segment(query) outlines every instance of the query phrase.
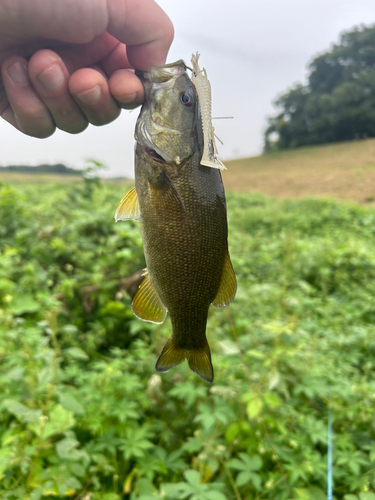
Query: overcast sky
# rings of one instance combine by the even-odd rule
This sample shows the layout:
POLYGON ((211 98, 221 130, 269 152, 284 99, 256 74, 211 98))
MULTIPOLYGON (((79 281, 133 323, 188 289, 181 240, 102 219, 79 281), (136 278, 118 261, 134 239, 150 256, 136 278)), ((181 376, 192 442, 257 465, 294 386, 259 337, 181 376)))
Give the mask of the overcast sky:
MULTIPOLYGON (((225 144, 219 148, 220 159, 261 155, 266 117, 275 112, 272 103, 278 95, 296 83, 306 81, 307 66, 313 57, 329 48, 333 42, 337 42, 340 33, 360 24, 375 24, 375 0, 264 0, 260 1, 251 0, 158 0, 159 4, 168 14, 175 26, 175 39, 169 54, 168 63, 183 58, 188 65, 192 53, 198 50, 201 54, 200 65, 206 68, 213 89, 213 116, 234 116, 234 120, 218 120, 215 124, 216 133, 225 144)), ((107 175, 115 176, 122 175, 131 177, 133 172, 134 126, 139 110, 131 112, 124 111, 116 121, 103 127, 90 126, 83 133, 74 136, 58 131, 49 139, 35 139, 24 136, 0 119, 0 165, 53 163, 60 162, 80 169, 89 157, 103 162, 109 167, 107 175)))

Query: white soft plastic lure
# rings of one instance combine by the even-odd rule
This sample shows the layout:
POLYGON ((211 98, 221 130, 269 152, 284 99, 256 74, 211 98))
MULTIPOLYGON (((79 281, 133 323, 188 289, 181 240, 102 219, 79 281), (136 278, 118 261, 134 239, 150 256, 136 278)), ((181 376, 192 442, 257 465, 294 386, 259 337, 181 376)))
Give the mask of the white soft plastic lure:
POLYGON ((198 62, 200 55, 198 52, 194 55, 193 53, 191 60, 193 70, 191 79, 196 89, 198 97, 202 120, 203 135, 204 143, 204 150, 200 164, 202 165, 222 170, 226 170, 225 165, 219 160, 216 146, 214 128, 212 125, 212 109, 211 86, 205 69, 200 69, 198 62))

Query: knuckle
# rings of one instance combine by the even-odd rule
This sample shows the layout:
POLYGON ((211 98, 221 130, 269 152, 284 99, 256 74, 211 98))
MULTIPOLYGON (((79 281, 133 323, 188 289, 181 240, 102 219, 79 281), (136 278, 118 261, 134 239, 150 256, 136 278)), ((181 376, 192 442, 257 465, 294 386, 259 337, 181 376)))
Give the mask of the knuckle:
POLYGON ((29 109, 27 114, 23 114, 15 113, 15 118, 18 125, 21 131, 26 134, 35 137, 40 138, 44 138, 48 137, 54 133, 56 127, 48 112, 44 110, 38 109, 33 110, 29 109))
POLYGON ((97 112, 94 114, 95 113, 90 114, 89 120, 92 125, 99 126, 105 125, 110 123, 116 119, 119 115, 121 113, 121 109, 117 107, 115 109, 108 111, 97 112))
POLYGON ((88 121, 83 121, 83 120, 73 124, 60 124, 59 123, 58 128, 63 131, 75 135, 73 134, 78 134, 82 132, 86 129, 88 125, 88 121))

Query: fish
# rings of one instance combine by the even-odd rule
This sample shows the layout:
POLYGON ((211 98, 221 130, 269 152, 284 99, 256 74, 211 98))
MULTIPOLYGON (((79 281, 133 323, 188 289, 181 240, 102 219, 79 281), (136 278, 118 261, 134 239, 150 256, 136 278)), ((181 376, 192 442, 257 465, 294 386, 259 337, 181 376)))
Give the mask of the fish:
POLYGON ((133 313, 142 320, 162 324, 169 312, 173 331, 154 366, 158 372, 166 372, 186 359, 191 370, 208 382, 212 383, 214 376, 210 349, 206 336, 206 324, 210 305, 221 307, 231 304, 236 292, 237 284, 228 249, 228 229, 225 193, 219 169, 201 164, 204 148, 204 130, 197 87, 187 73, 187 67, 182 59, 159 67, 154 67, 149 71, 136 71, 144 86, 145 98, 135 129, 135 185, 123 198, 115 214, 115 220, 139 220, 141 229, 146 265, 145 276, 132 302, 133 313))

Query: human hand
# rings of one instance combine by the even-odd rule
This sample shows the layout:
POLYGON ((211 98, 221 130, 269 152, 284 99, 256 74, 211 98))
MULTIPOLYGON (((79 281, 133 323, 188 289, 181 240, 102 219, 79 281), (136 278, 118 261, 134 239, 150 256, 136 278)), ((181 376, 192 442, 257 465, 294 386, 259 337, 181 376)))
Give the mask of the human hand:
POLYGON ((52 135, 56 127, 70 133, 78 133, 84 130, 88 124, 103 125, 112 121, 120 114, 121 108, 131 109, 142 103, 144 99, 142 84, 131 69, 147 70, 152 66, 164 64, 168 50, 173 39, 173 25, 164 12, 153 0, 39 0, 0 0, 0 116, 22 132, 31 136, 42 138, 52 135))

